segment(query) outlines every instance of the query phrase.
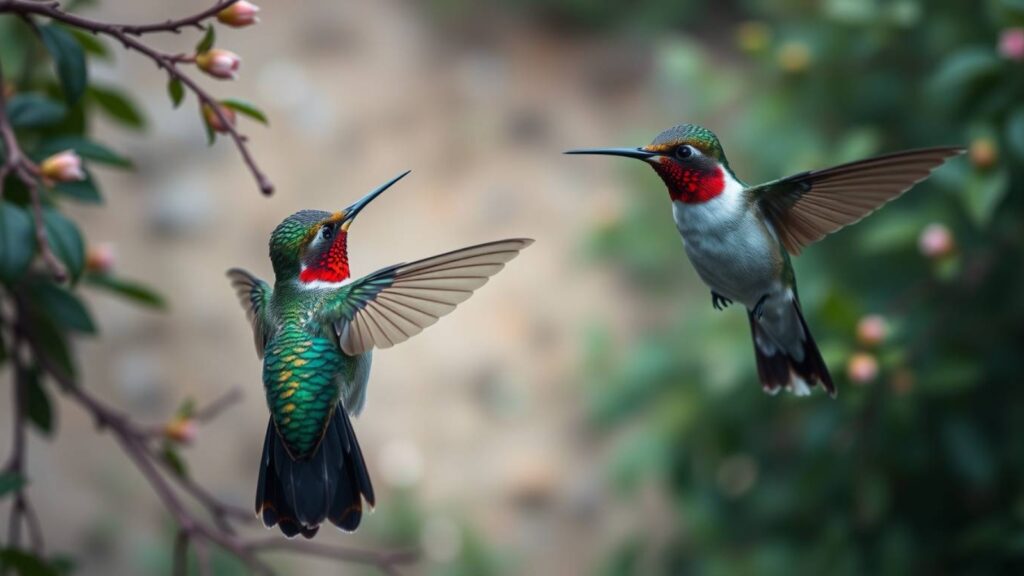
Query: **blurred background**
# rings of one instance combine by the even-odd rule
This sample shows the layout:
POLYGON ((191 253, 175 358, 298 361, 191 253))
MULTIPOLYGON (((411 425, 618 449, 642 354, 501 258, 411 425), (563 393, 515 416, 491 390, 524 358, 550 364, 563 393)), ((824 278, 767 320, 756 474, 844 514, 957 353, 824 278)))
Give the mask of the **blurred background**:
MULTIPOLYGON (((214 94, 241 95, 267 111, 270 128, 244 123, 254 154, 278 187, 274 197, 262 198, 227 140, 207 149, 194 98, 177 111, 167 105, 166 77, 132 53, 112 49, 113 59, 93 61, 92 78, 129 88, 144 115, 144 128, 130 131, 100 117, 94 133, 135 162, 135 172, 95 169, 107 206, 67 205, 93 249, 121 273, 154 286, 169 304, 166 312, 145 311, 98 293, 85 293, 100 335, 75 341, 82 383, 110 402, 157 424, 189 396, 201 403, 241 386, 245 401, 205 427, 182 453, 194 477, 228 502, 250 505, 267 416, 249 326, 222 271, 237 265, 270 280, 267 240, 275 224, 299 208, 337 210, 405 168, 414 172, 365 211, 351 231, 353 273, 510 235, 534 237, 535 244, 449 317, 406 344, 375 354, 367 407, 355 424, 378 494, 378 507, 354 536, 326 530, 319 540, 383 547, 420 545, 425 559, 407 573, 437 575, 592 574, 1008 574, 1024 572, 1024 3, 1014 0, 959 2, 825 0, 592 2, 580 0, 355 0, 348 2, 262 2, 258 28, 220 31, 217 44, 243 55, 240 79, 230 85, 202 79, 214 94), (663 127, 698 122, 717 132, 737 174, 749 183, 907 147, 964 144, 970 151, 882 212, 809 248, 795 263, 807 317, 840 389, 838 399, 769 397, 759 390, 746 317, 736 306, 719 314, 684 256, 660 179, 639 162, 562 156, 571 147, 647 144, 663 127)), ((59 402, 55 435, 30 437, 29 473, 50 549, 74 555, 80 574, 168 574, 173 524, 145 481, 77 406, 59 402)), ((82 13, 112 21, 157 21, 203 9, 205 1, 105 0, 82 13)), ((365 573, 363 568, 289 556, 274 561, 289 574, 365 573)), ((169 35, 159 43, 170 52, 189 50, 194 39, 169 35)), ((225 558, 217 573, 244 572, 225 558)), ((0 446, 10 443, 8 426, 0 426, 0 446)))

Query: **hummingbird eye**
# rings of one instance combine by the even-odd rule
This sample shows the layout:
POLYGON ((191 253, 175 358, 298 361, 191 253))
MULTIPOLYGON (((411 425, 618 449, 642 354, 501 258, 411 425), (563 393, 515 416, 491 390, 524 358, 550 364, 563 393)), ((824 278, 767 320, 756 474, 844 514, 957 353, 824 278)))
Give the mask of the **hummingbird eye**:
POLYGON ((333 234, 333 228, 329 225, 324 225, 321 230, 321 237, 326 240, 332 239, 333 234))
POLYGON ((679 146, 675 150, 675 156, 679 159, 685 159, 690 158, 693 154, 693 149, 690 145, 684 144, 679 146))

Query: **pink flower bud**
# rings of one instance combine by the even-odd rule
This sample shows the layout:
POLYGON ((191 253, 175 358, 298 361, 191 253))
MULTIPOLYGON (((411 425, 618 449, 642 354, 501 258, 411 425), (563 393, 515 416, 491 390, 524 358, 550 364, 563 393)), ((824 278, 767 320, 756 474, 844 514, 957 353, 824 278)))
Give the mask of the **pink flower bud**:
POLYGON ((1024 60, 1024 28, 1018 27, 1003 30, 1000 35, 998 51, 1004 57, 1011 60, 1018 61, 1024 60))
POLYGON ((88 247, 86 258, 86 270, 100 274, 106 274, 113 270, 116 260, 115 252, 112 244, 106 243, 98 243, 88 247))
POLYGON ((996 142, 989 138, 976 138, 970 143, 969 150, 969 157, 971 162, 976 168, 983 169, 991 168, 997 164, 999 155, 996 142))
POLYGON ((885 339, 888 333, 888 324, 883 316, 877 314, 873 314, 862 317, 857 325, 856 332, 858 341, 865 346, 872 347, 881 344, 885 339))
POLYGON ((184 444, 190 444, 198 437, 198 426, 195 420, 190 418, 178 418, 168 423, 164 429, 164 435, 167 439, 184 444))
POLYGON ((241 0, 222 10, 217 15, 217 20, 226 25, 237 28, 245 27, 259 22, 257 15, 260 9, 254 4, 245 0, 241 0))
POLYGON ((847 365, 847 376, 853 383, 860 384, 867 384, 875 380, 879 372, 879 367, 877 361, 874 356, 868 353, 856 353, 849 358, 847 365))
POLYGON ((219 133, 227 133, 230 127, 234 127, 236 120, 236 114, 234 110, 223 106, 217 106, 227 121, 227 126, 222 122, 220 118, 215 112, 213 108, 205 104, 201 107, 204 120, 211 129, 219 133))
POLYGON ((932 259, 938 259, 946 256, 952 253, 955 248, 955 244, 953 236, 951 232, 944 224, 938 223, 932 223, 925 227, 920 234, 918 242, 920 252, 925 256, 932 259))
POLYGON ((230 51, 216 48, 214 48, 197 55, 195 61, 198 67, 209 75, 221 79, 235 79, 241 63, 241 58, 236 54, 230 51))
POLYGON ((66 150, 46 158, 39 166, 41 174, 44 180, 51 183, 58 182, 67 182, 84 180, 86 176, 83 170, 81 158, 73 150, 66 150))

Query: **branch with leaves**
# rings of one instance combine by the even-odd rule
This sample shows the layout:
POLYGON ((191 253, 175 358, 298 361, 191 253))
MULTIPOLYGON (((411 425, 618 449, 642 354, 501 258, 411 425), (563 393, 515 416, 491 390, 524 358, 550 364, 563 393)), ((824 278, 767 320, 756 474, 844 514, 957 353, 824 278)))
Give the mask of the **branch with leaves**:
POLYGON ((274 573, 264 556, 278 552, 293 552, 377 567, 389 575, 418 557, 415 551, 388 552, 240 535, 240 529, 254 522, 253 512, 219 500, 190 475, 179 450, 193 441, 200 428, 238 400, 241 392, 233 390, 202 408, 186 401, 167 423, 145 426, 80 386, 71 350, 73 337, 96 334, 96 326, 78 291, 83 286, 103 290, 152 308, 163 308, 163 300, 149 288, 118 275, 112 251, 102 245, 88 246, 76 224, 59 210, 63 201, 99 203, 102 197, 87 162, 128 169, 131 161, 87 136, 88 118, 95 109, 132 128, 141 128, 145 121, 127 94, 89 82, 87 59, 109 54, 104 37, 146 57, 168 74, 168 93, 175 108, 191 93, 195 96, 211 145, 219 133, 230 137, 263 193, 270 194, 274 188, 251 156, 245 137, 235 128, 238 113, 266 123, 263 113, 242 100, 213 98, 189 73, 194 69, 219 80, 236 77, 241 58, 217 47, 213 21, 238 28, 256 23, 257 6, 243 0, 221 0, 197 14, 153 24, 121 24, 96 21, 74 14, 55 1, 0 0, 0 109, 0 364, 11 368, 12 451, 0 471, 0 497, 11 501, 6 540, 0 548, 0 576, 8 573, 54 575, 65 573, 68 561, 46 550, 43 528, 29 496, 26 438, 31 429, 48 436, 55 432, 51 391, 57 390, 91 415, 100 430, 108 432, 148 483, 176 523, 174 574, 186 574, 194 561, 201 575, 210 573, 210 552, 216 548, 237 558, 256 574, 274 573), (159 51, 144 40, 151 34, 178 33, 193 28, 203 33, 193 53, 175 54, 159 51), (53 61, 53 70, 37 63, 44 53, 53 61), (2 49, 18 48, 13 55, 2 49))

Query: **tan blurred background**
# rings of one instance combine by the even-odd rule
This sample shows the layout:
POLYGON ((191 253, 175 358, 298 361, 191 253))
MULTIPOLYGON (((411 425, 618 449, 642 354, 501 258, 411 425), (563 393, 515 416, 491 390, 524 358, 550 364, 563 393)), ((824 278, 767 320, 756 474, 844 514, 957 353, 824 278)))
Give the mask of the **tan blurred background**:
MULTIPOLYGON (((165 76, 134 54, 116 50, 116 62, 95 66, 93 75, 129 86, 149 116, 150 130, 139 135, 100 125, 98 137, 137 161, 135 173, 100 172, 107 208, 69 207, 91 241, 112 243, 119 273, 155 285, 171 304, 168 313, 148 312, 99 294, 89 299, 103 337, 77 347, 84 383, 102 397, 155 423, 170 415, 185 395, 207 402, 235 386, 246 391, 243 402, 203 429, 185 455, 194 476, 226 501, 250 506, 266 414, 249 327, 223 274, 238 265, 271 280, 266 241, 272 228, 287 215, 302 208, 337 210, 405 168, 414 172, 361 215, 350 242, 354 274, 471 244, 511 236, 530 236, 538 242, 449 317, 412 341, 375 355, 367 408, 355 424, 379 495, 377 509, 355 536, 327 530, 319 540, 373 546, 400 493, 425 515, 424 562, 408 573, 430 573, 460 553, 462 529, 471 529, 496 548, 515 574, 575 574, 592 572, 607 551, 605 544, 630 531, 632 522, 657 522, 652 514, 620 514, 608 505, 599 465, 604 443, 587 435, 574 374, 585 319, 612 320, 623 313, 620 287, 578 257, 583 230, 617 213, 622 189, 615 163, 573 160, 559 153, 570 146, 640 143, 672 120, 650 111, 644 54, 633 44, 566 36, 512 20, 483 20, 471 26, 446 24, 417 1, 360 0, 349 2, 261 2, 261 24, 252 30, 220 30, 218 45, 243 55, 241 77, 236 83, 201 79, 217 96, 250 99, 269 113, 270 128, 241 120, 255 156, 278 188, 273 198, 262 198, 228 140, 207 149, 194 98, 173 111, 165 95, 165 76)), ((156 497, 126 459, 76 406, 61 402, 60 433, 51 445, 33 436, 29 466, 39 507, 50 548, 78 556, 79 574, 143 573, 160 564, 170 546, 169 520, 156 497)), ((113 21, 149 21, 199 11, 206 1, 107 0, 88 14, 113 21)), ((279 564, 294 574, 362 573, 352 566, 281 556, 279 564)), ((168 51, 188 51, 197 39, 190 33, 159 40, 168 51)))

